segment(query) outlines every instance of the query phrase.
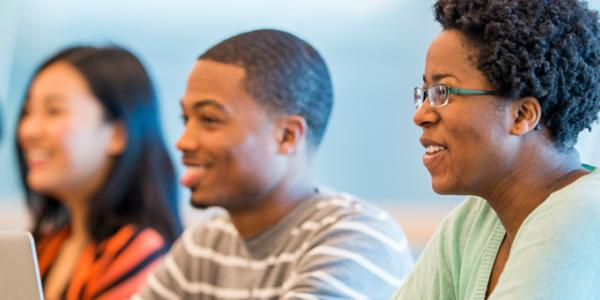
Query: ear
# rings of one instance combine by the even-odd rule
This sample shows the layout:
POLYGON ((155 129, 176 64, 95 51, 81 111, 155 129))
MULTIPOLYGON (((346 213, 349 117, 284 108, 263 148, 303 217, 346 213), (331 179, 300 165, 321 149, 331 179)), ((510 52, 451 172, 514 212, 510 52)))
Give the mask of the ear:
POLYGON ((307 129, 307 124, 304 117, 297 115, 287 115, 279 118, 276 124, 276 137, 278 145, 278 153, 283 154, 292 154, 294 153, 305 144, 307 129))
POLYGON ((127 145, 127 134, 125 126, 122 121, 114 121, 111 125, 110 139, 107 150, 108 154, 112 156, 117 156, 121 154, 125 149, 127 145))
POLYGON ((512 109, 514 120, 511 130, 511 134, 515 135, 520 136, 535 129, 539 128, 540 121, 541 115, 541 106, 539 102, 536 98, 532 97, 525 97, 520 99, 513 101, 512 105, 512 109))

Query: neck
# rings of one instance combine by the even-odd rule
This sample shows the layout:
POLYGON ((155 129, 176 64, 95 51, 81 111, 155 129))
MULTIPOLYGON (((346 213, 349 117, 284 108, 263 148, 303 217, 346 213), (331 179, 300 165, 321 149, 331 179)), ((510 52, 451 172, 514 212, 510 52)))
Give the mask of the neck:
POLYGON ((551 151, 549 149, 546 153, 533 151, 537 157, 529 157, 517 164, 519 167, 505 176, 501 181, 496 183, 489 194, 479 195, 487 200, 498 216, 506 231, 508 240, 512 240, 525 218, 546 199, 552 193, 566 186, 588 172, 581 169, 577 152, 573 150, 568 152, 551 151))
POLYGON ((243 239, 248 239, 270 228, 282 219, 292 210, 305 200, 313 196, 316 192, 314 185, 308 180, 301 180, 290 184, 285 183, 275 188, 259 201, 257 205, 250 207, 246 207, 237 211, 229 211, 233 225, 235 226, 243 239))
POLYGON ((67 198, 63 198, 64 203, 66 207, 69 212, 71 231, 69 239, 84 242, 89 239, 89 235, 87 227, 88 203, 88 199, 75 197, 71 197, 67 198))
POLYGON ((68 209, 71 228, 71 238, 75 240, 85 241, 89 240, 89 232, 87 228, 88 213, 90 202, 93 197, 105 182, 113 165, 108 162, 92 179, 84 183, 79 184, 73 187, 57 191, 52 195, 56 198, 60 199, 63 204, 68 209))

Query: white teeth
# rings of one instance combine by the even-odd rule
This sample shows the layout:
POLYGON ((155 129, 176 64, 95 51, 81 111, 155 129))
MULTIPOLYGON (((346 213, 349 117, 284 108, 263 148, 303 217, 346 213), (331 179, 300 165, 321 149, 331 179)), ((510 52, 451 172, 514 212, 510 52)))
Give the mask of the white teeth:
POLYGON ((430 145, 426 147, 426 154, 430 154, 428 155, 434 154, 441 151, 446 150, 446 148, 441 146, 431 145, 430 145))

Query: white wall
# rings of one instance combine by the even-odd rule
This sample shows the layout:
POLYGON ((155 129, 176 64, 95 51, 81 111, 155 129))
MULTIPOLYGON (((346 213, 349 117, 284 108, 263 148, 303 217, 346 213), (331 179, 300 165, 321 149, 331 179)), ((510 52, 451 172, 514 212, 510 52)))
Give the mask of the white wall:
POLYGON ((9 107, 13 103, 10 103, 8 93, 14 59, 14 52, 16 48, 16 42, 18 29, 19 13, 19 6, 17 1, 0 1, 0 131, 0 138, 0 170, 0 203, 2 200, 2 195, 14 194, 15 186, 14 170, 11 163, 12 157, 12 152, 9 147, 11 135, 7 127, 12 116, 9 107))
MULTIPOLYGON (((16 175, 13 139, 14 123, 26 83, 34 69, 41 61, 60 48, 77 43, 117 43, 131 48, 145 61, 155 80, 161 97, 161 111, 170 148, 175 159, 179 157, 173 146, 181 129, 178 100, 183 92, 186 77, 197 56, 216 42, 239 32, 266 27, 288 30, 308 40, 323 54, 330 67, 334 81, 336 101, 330 125, 318 158, 316 174, 323 183, 389 207, 407 219, 412 217, 417 223, 421 215, 434 215, 427 228, 456 203, 458 197, 441 197, 431 192, 429 175, 421 164, 422 149, 418 143, 419 130, 412 124, 412 87, 420 84, 426 47, 439 30, 431 14, 432 0, 241 0, 205 1, 110 0, 98 1, 53 0, 2 0, 0 4, 0 96, 4 110, 5 135, 0 148, 0 212, 8 205, 18 212, 10 219, 0 216, 0 229, 14 226, 22 218, 21 194, 16 175)), ((584 160, 600 165, 600 129, 591 134, 584 134, 578 147, 584 160)), ((589 2, 593 8, 600 9, 600 0, 589 2)))
POLYGON ((1 30, 0 39, 0 99, 6 99, 9 79, 14 53, 17 33, 18 13, 18 6, 16 2, 10 1, 3 2, 0 2, 0 26, 1 30))
MULTIPOLYGON (((99 2, 58 0, 54 1, 26 0, 21 3, 23 13, 18 25, 9 92, 8 123, 12 127, 26 83, 36 65, 58 49, 74 43, 92 43, 115 42, 131 48, 141 56, 154 76, 162 99, 162 114, 169 144, 173 145, 181 130, 178 101, 183 91, 186 77, 197 56, 216 42, 239 32, 266 27, 288 30, 306 39, 322 52, 331 69, 335 87, 336 101, 329 129, 318 158, 317 176, 326 184, 374 201, 438 198, 430 190, 427 174, 420 162, 421 148, 417 142, 418 131, 410 121, 412 112, 411 99, 412 87, 420 82, 424 52, 429 41, 439 29, 433 20, 429 2, 414 0, 357 0, 335 1, 310 0, 266 1, 253 0, 199 1, 181 1, 111 0, 99 2)), ((20 198, 15 172, 12 137, 8 135, 3 146, 12 148, 3 154, 0 187, 0 198, 20 198)), ((174 157, 179 157, 172 146, 174 157)), ((12 134, 14 128, 7 129, 12 134)))

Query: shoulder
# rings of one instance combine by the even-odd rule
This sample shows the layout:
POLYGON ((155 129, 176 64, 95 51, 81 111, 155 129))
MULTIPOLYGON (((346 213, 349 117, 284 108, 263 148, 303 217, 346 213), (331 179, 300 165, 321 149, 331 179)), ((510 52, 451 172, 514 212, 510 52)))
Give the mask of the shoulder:
POLYGON ((144 282, 147 275, 158 263, 168 250, 168 245, 160 234, 152 228, 140 227, 133 224, 129 224, 120 228, 117 232, 100 243, 95 245, 93 261, 89 265, 90 272, 87 278, 85 293, 86 298, 115 299, 122 299, 130 297, 144 282))
POLYGON ((495 292, 497 298, 534 299, 565 299, 576 298, 597 299, 600 292, 598 286, 600 263, 600 257, 596 254, 600 245, 598 234, 600 227, 600 180, 596 172, 582 177, 568 186, 552 194, 528 216, 519 229, 511 249, 511 256, 506 265, 495 292))
POLYGON ((558 239, 555 248, 573 247, 591 242, 597 241, 600 247, 600 240, 596 239, 595 233, 600 230, 600 177, 600 170, 596 169, 593 173, 583 176, 568 186, 552 194, 525 219, 517 235, 518 240, 527 240, 544 238, 548 240, 558 239))
POLYGON ((312 206, 310 217, 305 219, 297 228, 292 229, 291 234, 304 241, 308 242, 307 256, 318 254, 322 255, 343 256, 349 257, 358 256, 384 268, 394 270, 395 274, 400 275, 405 274, 412 264, 412 257, 407 239, 400 225, 385 211, 375 206, 348 194, 342 193, 334 193, 330 192, 321 196, 312 206))
MULTIPOLYGON (((63 241, 69 236, 70 232, 70 228, 67 226, 56 230, 48 231, 41 232, 39 236, 37 237, 35 242, 37 246, 38 251, 44 251, 49 249, 47 248, 58 248, 63 241)), ((57 250, 59 249, 54 249, 57 250)))
POLYGON ((370 204, 348 194, 327 192, 320 195, 306 206, 302 212, 298 214, 301 218, 296 227, 291 228, 290 233, 294 240, 302 241, 297 262, 294 266, 294 272, 307 279, 295 281, 292 289, 314 284, 315 295, 337 295, 344 297, 360 298, 356 295, 368 295, 373 298, 388 298, 400 285, 412 265, 412 258, 407 240, 401 228, 388 213, 370 204), (351 291, 347 296, 344 291, 351 291))
POLYGON ((387 212, 373 205, 346 193, 337 193, 329 191, 319 196, 317 200, 313 202, 304 214, 304 220, 297 230, 313 228, 317 232, 341 230, 352 231, 359 233, 367 233, 364 229, 368 227, 375 230, 379 230, 389 235, 403 238, 403 234, 401 228, 387 212))
POLYGON ((356 218, 360 218, 366 221, 387 221, 391 219, 390 215, 385 211, 376 206, 347 193, 343 193, 326 190, 316 197, 307 209, 308 213, 304 214, 309 218, 314 219, 323 219, 327 218, 333 222, 338 220, 342 220, 356 218))
POLYGON ((115 234, 114 234, 101 243, 101 246, 105 246, 108 251, 119 249, 122 251, 126 248, 131 250, 132 252, 141 253, 164 247, 166 246, 166 242, 159 232, 154 229, 145 227, 141 227, 131 224, 121 227, 115 234))
POLYGON ((142 269, 163 257, 168 251, 169 245, 156 229, 141 227, 131 224, 122 227, 116 233, 97 245, 95 250, 96 254, 95 264, 97 268, 101 269, 124 272, 133 268, 142 269))
POLYGON ((598 169, 590 174, 583 176, 566 187, 552 194, 526 218, 523 224, 523 228, 534 227, 544 227, 551 231, 561 231, 568 232, 577 231, 583 229, 600 229, 600 196, 600 170, 598 169))

